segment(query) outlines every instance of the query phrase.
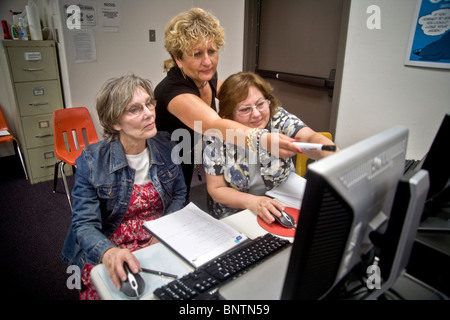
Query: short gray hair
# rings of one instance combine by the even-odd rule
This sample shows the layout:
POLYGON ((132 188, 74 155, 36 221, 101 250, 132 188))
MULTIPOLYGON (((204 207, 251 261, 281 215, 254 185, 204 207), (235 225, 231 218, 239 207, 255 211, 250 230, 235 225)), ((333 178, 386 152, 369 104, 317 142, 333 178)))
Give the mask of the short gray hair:
POLYGON ((153 100, 154 98, 153 88, 150 80, 144 79, 133 74, 129 74, 124 76, 110 79, 105 82, 97 94, 96 99, 96 107, 99 119, 104 131, 103 133, 105 138, 110 141, 118 139, 120 133, 113 128, 118 122, 120 118, 131 101, 135 92, 138 87, 142 87, 149 95, 153 100))

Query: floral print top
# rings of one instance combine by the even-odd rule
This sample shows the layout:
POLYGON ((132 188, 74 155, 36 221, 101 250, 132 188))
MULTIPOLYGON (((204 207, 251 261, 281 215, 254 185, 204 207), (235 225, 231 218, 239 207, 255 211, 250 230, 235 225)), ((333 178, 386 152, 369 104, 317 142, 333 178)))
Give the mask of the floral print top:
MULTIPOLYGON (((139 249, 149 246, 152 241, 152 235, 143 229, 143 225, 145 221, 154 220, 163 216, 164 209, 162 200, 152 182, 150 182, 142 185, 135 184, 128 209, 120 225, 110 239, 113 244, 120 248, 126 248, 132 252, 139 249)), ((80 300, 96 300, 100 298, 91 281, 90 272, 94 266, 89 264, 85 264, 82 274, 82 281, 85 289, 80 292, 80 300)))
MULTIPOLYGON (((248 193, 250 189, 250 174, 248 154, 245 149, 223 141, 217 138, 209 137, 203 155, 203 163, 206 173, 212 175, 223 175, 228 186, 242 192, 248 193)), ((261 148, 258 154, 260 166, 260 172, 267 191, 282 184, 288 177, 291 171, 295 170, 292 159, 283 159, 274 156, 269 152, 261 148)), ((281 107, 276 114, 271 119, 266 127, 269 132, 278 132, 286 135, 290 137, 295 137, 299 130, 307 125, 297 117, 281 107)), ((214 201, 208 196, 208 203, 209 213, 213 216, 220 219, 240 211, 242 209, 232 209, 214 201)))

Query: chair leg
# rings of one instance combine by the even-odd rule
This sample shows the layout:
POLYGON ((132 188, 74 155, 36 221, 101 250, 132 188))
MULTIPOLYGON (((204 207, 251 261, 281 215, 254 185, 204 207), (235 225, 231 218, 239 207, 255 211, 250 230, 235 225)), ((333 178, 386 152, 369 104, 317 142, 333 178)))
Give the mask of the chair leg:
POLYGON ((18 141, 14 138, 13 138, 15 142, 18 154, 23 168, 25 174, 26 180, 28 180, 28 176, 25 165, 23 158, 18 141))
POLYGON ((63 180, 66 193, 70 208, 72 209, 71 201, 70 196, 68 185, 66 177, 64 170, 65 162, 62 162, 61 167, 60 165, 61 171, 61 173, 63 180))
POLYGON ((54 174, 54 180, 53 193, 56 193, 57 182, 58 178, 58 167, 61 162, 61 160, 60 160, 55 163, 54 174))

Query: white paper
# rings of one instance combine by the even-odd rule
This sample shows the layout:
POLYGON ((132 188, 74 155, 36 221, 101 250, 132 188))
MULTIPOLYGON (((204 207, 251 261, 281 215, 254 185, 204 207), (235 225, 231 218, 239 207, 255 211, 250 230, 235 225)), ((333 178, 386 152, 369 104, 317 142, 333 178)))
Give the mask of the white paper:
POLYGON ((33 0, 29 0, 27 5, 25 6, 27 14, 28 22, 30 29, 31 40, 41 40, 43 39, 41 27, 39 14, 39 10, 36 4, 33 0))
POLYGON ((200 209, 195 204, 191 203, 184 208, 171 214, 155 220, 145 222, 144 225, 154 235, 194 266, 198 267, 211 260, 222 253, 233 247, 237 244, 247 239, 245 235, 239 232, 222 222, 212 217, 200 209))
POLYGON ((285 181, 282 185, 275 188, 271 190, 266 192, 267 195, 272 197, 276 199, 285 205, 296 209, 300 209, 303 196, 306 185, 306 179, 305 179, 294 172, 291 172, 287 181, 285 181))
POLYGON ((88 30, 84 31, 75 31, 71 32, 73 53, 74 57, 74 63, 80 63, 95 62, 97 58, 96 53, 96 47, 94 34, 93 30, 88 30))
POLYGON ((102 3, 100 11, 101 15, 101 21, 104 31, 114 32, 118 32, 120 28, 121 22, 121 0, 111 0, 102 3))
POLYGON ((9 132, 5 130, 1 130, 0 132, 0 136, 6 136, 11 134, 9 132))

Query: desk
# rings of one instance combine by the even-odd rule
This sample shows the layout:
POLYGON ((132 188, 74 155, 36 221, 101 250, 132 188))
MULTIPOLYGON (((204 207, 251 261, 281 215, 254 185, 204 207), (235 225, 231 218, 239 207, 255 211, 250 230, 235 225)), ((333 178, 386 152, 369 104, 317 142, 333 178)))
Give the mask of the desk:
MULTIPOLYGON (((192 271, 193 267, 184 262, 181 258, 161 243, 156 244, 139 250, 134 253, 140 262, 142 267, 163 271, 181 276, 192 271)), ((244 210, 221 220, 251 239, 263 235, 268 232, 258 224, 256 215, 249 210, 244 210)), ((91 270, 91 278, 101 298, 108 300, 123 300, 129 298, 115 288, 104 265, 100 263, 91 270)), ((173 280, 169 278, 143 273, 141 273, 146 283, 146 288, 143 295, 140 299, 147 300, 154 300, 153 291, 157 288, 173 280)), ((283 258, 279 260, 277 264, 271 264, 273 268, 278 267, 272 271, 280 274, 274 278, 281 278, 277 281, 271 280, 272 283, 282 284, 289 257, 289 253, 284 253, 283 258), (280 265, 286 267, 280 269, 280 265)), ((231 285, 228 287, 224 287, 224 297, 233 298, 236 291, 235 286, 231 285)), ((257 269, 255 275, 266 271, 257 269)), ((253 278, 246 279, 242 277, 244 281, 252 281, 253 278)), ((276 290, 268 290, 272 293, 268 299, 273 296, 272 292, 276 292, 276 290)), ((285 238, 292 242, 294 238, 285 238)), ((249 293, 241 293, 240 295, 245 294, 249 293)))
MULTIPOLYGON (((249 272, 243 275, 237 280, 229 282, 219 289, 220 294, 226 299, 239 300, 274 300, 280 298, 289 259, 291 247, 272 257, 269 263, 258 265, 249 272)), ((192 271, 194 269, 162 244, 159 243, 134 252, 142 266, 175 274, 181 276, 192 271)), ((252 239, 267 233, 258 223, 255 214, 247 209, 221 220, 252 239)), ((104 266, 100 264, 92 269, 91 274, 92 280, 101 298, 110 300, 115 299, 129 299, 114 287, 104 266)), ((395 290, 407 299, 440 299, 440 295, 436 295, 433 290, 418 286, 416 281, 411 281, 410 277, 402 276, 394 286, 395 290), (414 290, 410 289, 414 285, 414 290)), ((142 300, 154 300, 153 291, 157 288, 173 280, 168 278, 142 273, 143 278, 146 282, 146 288, 142 300)), ((418 235, 416 242, 424 235, 418 235)), ((292 242, 294 238, 287 238, 292 242)))

